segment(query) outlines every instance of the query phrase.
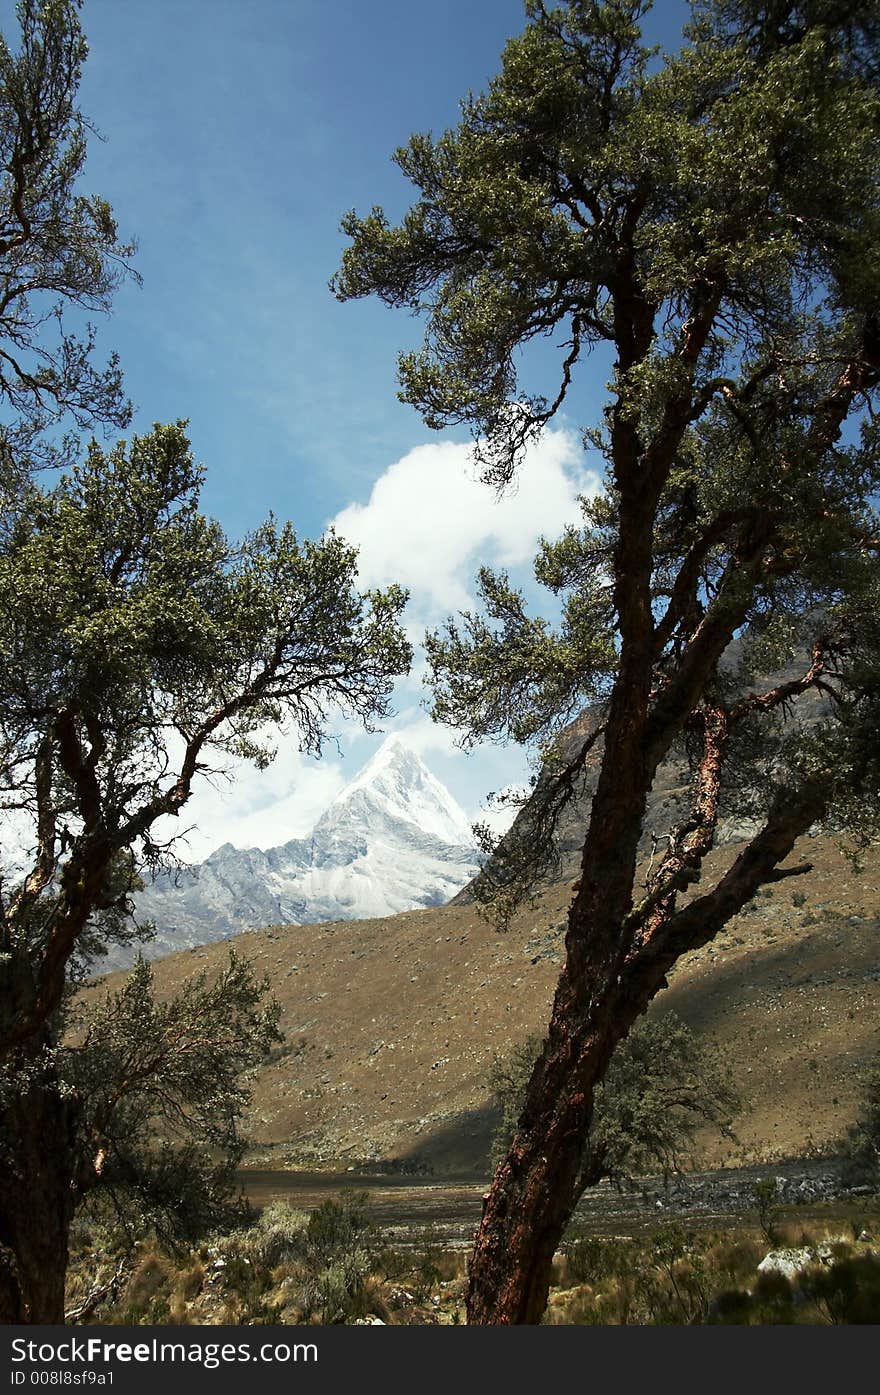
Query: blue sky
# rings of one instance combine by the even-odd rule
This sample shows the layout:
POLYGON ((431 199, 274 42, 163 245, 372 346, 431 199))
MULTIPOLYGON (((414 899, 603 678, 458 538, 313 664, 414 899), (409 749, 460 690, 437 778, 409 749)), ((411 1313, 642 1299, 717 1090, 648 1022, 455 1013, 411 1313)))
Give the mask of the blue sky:
MULTIPOLYGON (((345 242, 337 228, 343 211, 381 203, 393 218, 408 206, 411 190, 389 158, 413 130, 440 130, 456 122, 459 98, 482 87, 497 68, 503 41, 524 26, 520 0, 440 0, 432 5, 396 0, 326 4, 315 0, 86 0, 82 20, 90 45, 80 106, 106 139, 91 142, 86 183, 113 203, 123 236, 136 236, 142 285, 123 285, 99 342, 119 350, 138 428, 187 416, 196 456, 209 468, 204 504, 236 536, 271 510, 315 536, 333 520, 360 545, 369 584, 399 576, 413 587, 413 635, 468 599, 471 576, 484 558, 524 572, 539 531, 553 532, 575 515, 574 495, 592 483, 574 431, 596 405, 585 391, 533 462, 519 494, 501 509, 467 476, 465 433, 430 433, 413 410, 396 401, 395 353, 419 340, 418 322, 371 301, 339 305, 326 288, 345 242), (409 548, 399 537, 407 509, 416 523, 409 548)), ((331 748, 319 766, 301 762, 288 740, 268 777, 239 772, 234 790, 209 792, 193 803, 201 829, 191 848, 199 856, 224 839, 268 845, 300 832, 378 744, 340 727, 342 758, 331 748)), ((399 723, 467 809, 475 814, 481 793, 523 776, 522 756, 491 749, 469 759, 455 753, 448 735, 429 728, 417 675, 398 695, 399 723)), ((674 46, 685 8, 678 0, 660 0, 649 25, 651 36, 674 46)), ((6 3, 4 33, 15 32, 6 3)))

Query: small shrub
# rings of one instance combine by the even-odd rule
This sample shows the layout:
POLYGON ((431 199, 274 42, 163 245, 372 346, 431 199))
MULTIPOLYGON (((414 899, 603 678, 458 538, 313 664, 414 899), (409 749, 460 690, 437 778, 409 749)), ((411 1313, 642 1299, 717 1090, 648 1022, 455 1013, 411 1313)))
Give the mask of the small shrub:
POLYGON ((413 1266, 415 1297, 422 1303, 442 1277, 440 1262, 442 1255, 442 1246, 433 1228, 428 1228, 419 1236, 415 1246, 415 1261, 413 1266))
POLYGON ((779 1222, 781 1215, 779 1208, 779 1193, 775 1178, 760 1179, 754 1184, 753 1193, 759 1226, 762 1234, 769 1245, 778 1246, 780 1242, 779 1222))
POLYGON ((356 1247, 336 1256, 326 1267, 314 1276, 308 1298, 308 1305, 312 1312, 317 1311, 323 1324, 341 1324, 366 1315, 368 1310, 366 1282, 371 1266, 370 1258, 366 1251, 356 1247))
POLYGON ((707 1255, 707 1261, 720 1279, 729 1283, 733 1291, 737 1285, 747 1286, 752 1280, 758 1264, 764 1253, 764 1247, 753 1239, 738 1236, 724 1237, 713 1245, 707 1255))
POLYGON ((174 1298, 177 1304, 191 1302, 201 1290, 205 1279, 205 1271, 200 1261, 196 1260, 180 1269, 175 1277, 175 1285, 174 1298))
MULTIPOLYGON (((144 1314, 167 1288, 172 1271, 168 1258, 151 1249, 143 1255, 135 1267, 127 1285, 123 1299, 126 1309, 134 1314, 144 1314)), ((135 1317, 133 1321, 141 1321, 140 1317, 135 1317)))
POLYGON ((611 1277, 618 1277, 629 1268, 625 1244, 619 1241, 588 1236, 580 1236, 567 1243, 564 1248, 570 1282, 594 1286, 611 1277))
POLYGON ((279 1200, 273 1202, 263 1210, 254 1231, 254 1248, 258 1250, 261 1261, 270 1267, 275 1267, 283 1261, 292 1259, 302 1253, 309 1221, 307 1213, 292 1207, 287 1202, 279 1200))
POLYGON ((305 1243, 308 1256, 319 1263, 330 1264, 340 1255, 357 1247, 377 1248, 379 1237, 369 1213, 369 1201, 367 1193, 345 1190, 340 1195, 339 1202, 329 1199, 310 1214, 305 1231, 305 1243))
POLYGON ((411 1258, 402 1252, 391 1247, 385 1247, 378 1251, 375 1261, 376 1270, 387 1280, 400 1281, 411 1269, 411 1258))
POLYGON ((813 1301, 831 1324, 880 1324, 880 1260, 873 1254, 841 1259, 829 1267, 806 1273, 801 1280, 802 1292, 813 1301))
POLYGON ((652 1254, 658 1271, 666 1282, 660 1286, 646 1285, 646 1297, 653 1321, 660 1323, 678 1323, 691 1324, 705 1321, 709 1311, 710 1297, 705 1262, 699 1254, 693 1237, 677 1225, 668 1225, 653 1235, 652 1254))
POLYGON ((880 1187, 880 1066, 875 1065, 865 1076, 862 1102, 856 1121, 850 1128, 844 1141, 841 1158, 841 1178, 847 1186, 864 1185, 880 1187))
POLYGON ((774 1269, 758 1275, 753 1292, 753 1315, 759 1324, 788 1325, 794 1321, 794 1294, 791 1283, 785 1275, 774 1269))
POLYGON ((740 1289, 727 1289, 720 1292, 713 1300, 710 1306, 708 1321, 712 1323, 722 1325, 746 1325, 750 1324, 753 1305, 752 1295, 746 1290, 740 1289))

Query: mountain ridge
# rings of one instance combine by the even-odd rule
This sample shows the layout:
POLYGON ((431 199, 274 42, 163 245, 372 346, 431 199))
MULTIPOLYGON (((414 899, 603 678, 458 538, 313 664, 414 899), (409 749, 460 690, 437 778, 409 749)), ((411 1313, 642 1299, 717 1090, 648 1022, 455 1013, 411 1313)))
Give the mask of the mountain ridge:
MULTIPOLYGON (((238 848, 226 841, 193 867, 163 872, 134 898, 137 919, 155 922, 157 935, 143 949, 150 959, 274 924, 380 917, 411 909, 444 904, 478 872, 479 860, 466 817, 448 790, 400 737, 392 733, 323 812, 308 835, 287 840, 269 849, 238 848)), ((111 951, 102 968, 121 968, 132 961, 131 950, 111 951)))

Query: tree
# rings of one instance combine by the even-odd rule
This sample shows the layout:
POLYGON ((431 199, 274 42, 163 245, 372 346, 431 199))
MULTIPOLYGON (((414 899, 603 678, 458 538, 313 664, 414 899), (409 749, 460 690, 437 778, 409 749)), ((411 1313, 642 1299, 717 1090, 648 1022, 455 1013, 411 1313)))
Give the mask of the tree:
MULTIPOLYGON (((277 1040, 278 1004, 266 999, 268 981, 257 982, 250 965, 230 951, 228 966, 211 982, 204 971, 187 979, 178 994, 158 1004, 154 997, 152 967, 141 957, 121 987, 93 1003, 68 995, 55 1023, 51 1088, 76 1101, 68 1195, 70 1213, 97 1202, 101 1215, 110 1214, 123 1255, 110 1286, 118 1284, 134 1242, 150 1230, 167 1243, 189 1242, 210 1230, 236 1227, 250 1212, 236 1184, 235 1173, 247 1143, 238 1126, 250 1094, 241 1074, 260 1063, 277 1040)), ((19 1287, 27 1296, 27 1313, 35 1306, 35 1294, 59 1284, 56 1254, 33 1242, 31 1217, 11 1218, 6 1222, 7 1258, 0 1271, 11 1294, 19 1287), (9 1264, 10 1246, 22 1218, 28 1234, 15 1244, 19 1260, 9 1264), (23 1263, 32 1266, 20 1284, 23 1263)), ((21 1168, 21 1155, 6 1130, 0 1137, 2 1166, 15 1175, 21 1168)), ((11 1072, 0 1077, 0 1108, 14 1107, 20 1080, 11 1072)), ((86 1302, 91 1307, 107 1287, 99 1285, 86 1302)))
POLYGON ((160 1004, 155 1001, 152 967, 141 957, 120 988, 87 1006, 75 998, 64 1017, 65 1032, 55 1053, 59 1075, 81 1103, 78 1125, 80 1167, 72 1182, 77 1203, 99 1191, 109 1195, 118 1216, 136 1235, 147 1223, 163 1237, 188 1239, 241 1217, 242 1207, 233 1190, 234 1174, 245 1147, 238 1121, 250 1095, 241 1073, 260 1062, 278 1039, 278 1004, 266 998, 268 983, 255 978, 250 964, 230 950, 226 968, 211 981, 204 971, 187 978, 178 993, 160 1004))
MULTIPOLYGON (((25 823, 32 849, 26 868, 0 882, 0 1060, 4 1069, 0 1141, 16 1166, 0 1170, 0 1244, 14 1257, 3 1296, 5 1320, 61 1321, 68 1227, 77 1191, 84 1192, 82 1135, 108 1138, 87 1152, 94 1171, 125 1162, 120 1142, 132 1119, 110 1133, 96 1121, 94 1091, 73 1084, 59 1035, 71 970, 99 945, 129 934, 130 896, 139 872, 160 865, 170 854, 174 827, 197 780, 225 755, 245 756, 264 766, 274 755, 266 731, 294 729, 301 749, 319 755, 332 711, 370 723, 386 715, 394 677, 408 668, 411 652, 397 621, 406 597, 397 587, 360 594, 354 588, 357 554, 331 531, 318 542, 299 542, 291 526, 270 519, 237 546, 198 508, 202 472, 193 462, 182 423, 118 444, 108 455, 93 441, 85 461, 48 491, 30 484, 0 550, 0 811, 25 823)), ((120 1020, 152 1032, 149 1009, 133 1013, 126 997, 103 1021, 101 1041, 116 1040, 120 1020)), ((120 1053, 113 1043, 90 1054, 120 1053)))
POLYGON ((843 1141, 842 1154, 842 1174, 844 1181, 851 1185, 880 1185, 880 1063, 873 1063, 866 1073, 863 1082, 863 1095, 856 1120, 849 1128, 843 1141))
MULTIPOLYGON (((618 1185, 658 1168, 667 1179, 672 1172, 680 1172, 692 1150, 697 1129, 709 1123, 727 1134, 740 1102, 722 1062, 716 1051, 701 1044, 682 1020, 670 1012, 661 1017, 638 1022, 614 1054, 597 1093, 579 1181, 580 1193, 606 1178, 618 1185)), ((544 1042, 533 1035, 502 1060, 495 1058, 488 1081, 501 1116, 492 1141, 492 1160, 497 1164, 504 1158, 513 1139, 527 1085, 544 1042)))
POLYGON ((594 754, 600 766, 567 926, 566 953, 544 1049, 531 1078, 517 1132, 489 1191, 470 1269, 470 1323, 537 1323, 546 1302, 552 1257, 577 1197, 596 1089, 615 1050, 682 954, 711 940, 764 882, 805 869, 779 866, 814 822, 834 818, 870 835, 878 781, 878 459, 874 403, 880 371, 880 213, 878 206, 878 14, 873 0, 709 0, 696 4, 681 52, 659 58, 642 43, 643 0, 571 0, 555 9, 527 0, 528 27, 505 47, 500 73, 483 96, 466 100, 456 130, 412 137, 395 159, 420 192, 397 228, 378 209, 342 222, 351 241, 333 285, 339 299, 372 294, 428 316, 424 349, 400 358, 401 394, 433 426, 469 422, 487 480, 502 488, 514 475, 520 450, 574 395, 585 360, 610 380, 601 415, 587 426, 584 444, 606 462, 603 491, 583 503, 584 525, 542 545, 535 575, 560 601, 559 625, 533 617, 505 575, 481 571, 483 609, 427 638, 438 716, 468 740, 517 738, 542 750, 560 802, 594 754), (645 805, 661 760, 680 750, 691 763, 691 802, 641 886, 636 877, 645 805), (750 805, 761 827, 715 884, 696 888, 714 839, 721 794, 750 805), (517 383, 518 352, 539 336, 550 336, 561 359, 557 384, 545 397, 517 383), (552 740, 563 724, 590 703, 597 720, 571 761, 561 762, 552 740), (766 684, 759 677, 788 665, 790 674, 766 684), (737 673, 724 659, 738 638, 737 673))
POLYGON ((131 414, 115 354, 103 369, 94 365, 95 329, 82 315, 108 312, 113 292, 129 268, 134 245, 120 241, 112 210, 106 199, 76 192, 86 156, 86 122, 75 103, 87 46, 78 19, 80 0, 19 0, 20 49, 15 54, 0 35, 0 411, 0 493, 5 511, 20 481, 35 465, 60 464, 71 460, 77 431, 100 425, 127 427, 131 414))

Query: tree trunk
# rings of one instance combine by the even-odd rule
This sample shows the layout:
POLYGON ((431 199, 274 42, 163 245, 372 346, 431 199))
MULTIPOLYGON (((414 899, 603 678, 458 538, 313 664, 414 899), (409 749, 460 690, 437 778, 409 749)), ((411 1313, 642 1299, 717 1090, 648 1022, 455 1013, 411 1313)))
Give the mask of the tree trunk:
POLYGON ((619 678, 610 701, 604 752, 583 851, 580 880, 569 912, 565 964, 555 997, 547 1044, 531 1078, 519 1130, 487 1196, 469 1274, 468 1323, 538 1323, 546 1303, 554 1254, 579 1195, 578 1178, 592 1114, 594 1088, 603 1077, 613 1050, 645 1003, 625 1009, 617 989, 626 949, 621 925, 631 906, 640 832, 651 777, 643 742, 652 674, 650 591, 650 515, 642 507, 622 531, 617 562, 621 627, 630 641, 622 647, 619 678))
POLYGON ((51 1082, 44 1079, 17 1093, 3 1112, 0 1133, 5 1144, 0 1175, 0 1322, 23 1324, 61 1324, 64 1320, 64 1297, 70 1226, 74 1209, 73 1174, 75 1103, 61 1097, 51 1082))
POLYGON ((520 1128, 484 1202, 483 1214, 469 1271, 468 1324, 531 1324, 540 1322, 548 1298, 554 1256, 583 1188, 581 1171, 592 1114, 595 1085, 601 1081, 614 1048, 643 1008, 635 1003, 625 1012, 619 1002, 613 1019, 602 1002, 588 1015, 578 1009, 578 999, 565 993, 565 974, 557 996, 547 1048, 531 1080, 520 1128))
POLYGON ((583 1178, 580 1171, 590 1128, 595 1087, 602 1080, 615 1047, 665 983, 668 970, 687 951, 707 943, 773 873, 824 808, 824 796, 820 783, 777 800, 765 825, 710 892, 681 909, 651 941, 629 955, 621 923, 617 925, 616 943, 624 950, 602 960, 589 951, 597 944, 615 942, 614 928, 601 922, 596 901, 598 934, 590 936, 580 920, 580 892, 569 913, 568 954, 556 995, 547 1044, 529 1083, 518 1131, 487 1195, 469 1271, 468 1316, 469 1324, 524 1324, 540 1322, 549 1294, 553 1257, 581 1193, 583 1178))

